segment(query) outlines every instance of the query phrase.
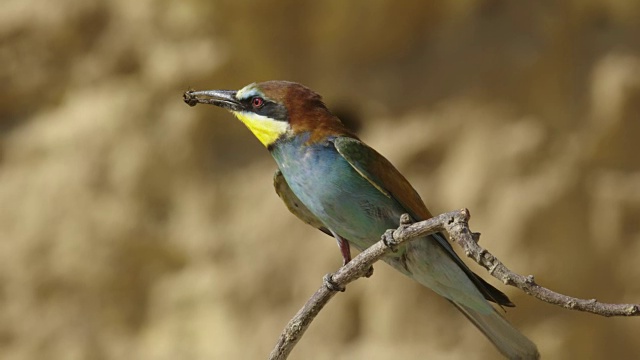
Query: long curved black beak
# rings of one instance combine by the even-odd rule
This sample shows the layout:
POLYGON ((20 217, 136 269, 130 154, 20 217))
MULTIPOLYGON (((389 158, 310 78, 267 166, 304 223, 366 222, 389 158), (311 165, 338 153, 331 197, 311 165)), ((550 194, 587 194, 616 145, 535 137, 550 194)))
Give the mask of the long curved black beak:
POLYGON ((184 102, 191 106, 197 105, 198 103, 215 105, 232 111, 238 111, 242 110, 242 105, 236 98, 236 91, 228 90, 216 90, 196 91, 188 90, 183 95, 184 102))

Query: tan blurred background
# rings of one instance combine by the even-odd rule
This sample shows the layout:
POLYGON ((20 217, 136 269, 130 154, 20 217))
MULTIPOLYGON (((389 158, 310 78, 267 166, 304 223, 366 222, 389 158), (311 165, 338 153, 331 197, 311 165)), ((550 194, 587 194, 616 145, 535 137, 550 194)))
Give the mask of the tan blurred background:
MULTIPOLYGON (((227 112, 210 107, 187 108, 181 97, 185 89, 237 89, 253 81, 283 79, 301 82, 323 94, 329 107, 359 129, 359 136, 394 162, 412 182, 435 214, 468 206, 472 215, 472 229, 483 233, 481 243, 517 272, 535 275, 540 284, 570 295, 610 302, 640 302, 640 2, 619 0, 512 2, 493 0, 451 1, 248 1, 2 0, 0 14, 0 359, 100 360, 265 359, 283 326, 319 285, 324 274, 339 267, 341 259, 334 241, 291 216, 272 190, 273 161, 255 138, 227 112)), ((445 301, 379 263, 372 279, 357 281, 328 305, 292 354, 292 359, 493 359, 499 355, 472 325, 445 301)), ((537 343, 545 359, 631 359, 640 357, 640 318, 603 318, 547 305, 490 279, 518 304, 506 316, 537 343)))

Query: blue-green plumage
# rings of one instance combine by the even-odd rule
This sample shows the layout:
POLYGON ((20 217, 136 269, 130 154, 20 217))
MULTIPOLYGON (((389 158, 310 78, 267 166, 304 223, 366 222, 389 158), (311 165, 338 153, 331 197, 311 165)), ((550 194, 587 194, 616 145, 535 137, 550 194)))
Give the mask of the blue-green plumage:
POLYGON ((302 135, 285 141, 279 142, 272 148, 272 154, 292 191, 296 194, 305 206, 327 227, 347 239, 360 250, 367 248, 378 239, 385 230, 396 227, 401 214, 405 212, 395 200, 386 196, 375 188, 365 179, 336 151, 332 139, 307 146, 302 146, 307 140, 308 136, 302 135))
MULTIPOLYGON (((271 152, 290 189, 322 224, 360 250, 365 249, 375 243, 386 230, 397 227, 400 216, 411 211, 405 208, 389 193, 375 186, 358 172, 343 156, 336 148, 335 143, 345 140, 333 136, 321 142, 305 145, 308 140, 308 135, 301 135, 275 143, 271 152)), ((384 260, 398 270, 413 278, 449 299, 460 301, 478 311, 489 313, 493 310, 462 268, 452 259, 452 255, 436 238, 427 237, 402 246, 398 251, 387 256, 384 260)), ((354 139, 348 146, 358 146, 361 155, 366 156, 367 146, 354 139)))
MULTIPOLYGON (((229 109, 246 124, 271 152, 279 168, 274 177, 275 189, 291 212, 305 222, 336 238, 339 242, 344 261, 350 260, 349 243, 362 251, 375 243, 387 229, 396 228, 402 214, 407 213, 416 221, 428 219, 431 215, 417 193, 409 183, 388 160, 352 135, 337 118, 330 113, 316 93, 301 85, 289 82, 274 81, 258 84, 252 84, 239 91, 209 91, 189 93, 185 99, 189 104, 208 103, 229 109), (268 109, 279 109, 275 113, 268 109)), ((397 252, 387 255, 384 259, 388 264, 449 300, 488 337, 505 356, 512 359, 537 359, 539 355, 535 345, 504 319, 486 300, 506 306, 514 306, 507 297, 468 269, 441 234, 434 234, 400 246, 397 252)))
MULTIPOLYGON (((394 196, 394 191, 384 186, 385 181, 375 174, 386 176, 367 166, 370 161, 388 162, 372 149, 358 140, 350 137, 331 136, 321 141, 310 143, 308 134, 298 134, 298 136, 282 139, 271 146, 271 151, 282 175, 276 174, 276 189, 291 211, 303 220, 330 234, 346 240, 360 250, 370 247, 385 230, 396 227, 401 214, 408 213, 416 220, 421 220, 415 209, 409 208, 394 196)), ((458 257, 440 233, 407 243, 383 259, 388 264, 449 300, 491 340, 503 354, 512 359, 535 359, 539 357, 535 345, 514 328, 488 303, 486 299, 510 306, 512 305, 506 296, 470 271, 458 257)), ((398 171, 392 167, 385 170, 392 174, 398 171)))

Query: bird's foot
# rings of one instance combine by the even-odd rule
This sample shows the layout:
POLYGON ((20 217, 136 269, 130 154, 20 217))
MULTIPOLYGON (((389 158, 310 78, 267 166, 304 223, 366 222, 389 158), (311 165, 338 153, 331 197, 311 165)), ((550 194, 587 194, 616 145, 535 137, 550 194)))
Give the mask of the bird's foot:
POLYGON ((373 266, 370 266, 366 273, 363 275, 367 278, 371 277, 373 275, 374 271, 374 270, 373 266))
POLYGON ((343 266, 344 266, 351 261, 351 257, 350 246, 349 242, 345 240, 336 233, 331 230, 332 233, 337 242, 341 252, 341 254, 343 258, 343 266))
POLYGON ((385 245, 386 246, 391 249, 392 252, 397 252, 397 249, 398 243, 394 238, 393 234, 394 230, 389 229, 382 235, 381 239, 385 245))
POLYGON ((347 289, 345 287, 336 283, 333 279, 333 275, 332 273, 328 273, 323 277, 323 281, 324 285, 328 290, 336 292, 343 292, 347 289))

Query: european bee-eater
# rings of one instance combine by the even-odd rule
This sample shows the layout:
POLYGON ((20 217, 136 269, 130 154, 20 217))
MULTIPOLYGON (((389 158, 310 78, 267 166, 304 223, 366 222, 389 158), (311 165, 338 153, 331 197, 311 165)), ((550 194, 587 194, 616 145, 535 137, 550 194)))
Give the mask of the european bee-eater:
MULTIPOLYGON (((227 109, 246 125, 272 155, 278 166, 274 179, 276 191, 291 212, 305 222, 335 238, 340 248, 344 263, 351 261, 350 244, 362 251, 376 242, 387 229, 397 228, 401 214, 408 213, 415 222, 433 217, 415 190, 400 172, 385 158, 354 135, 327 109, 320 96, 308 88, 297 83, 282 81, 269 81, 249 85, 238 91, 221 90, 203 91, 190 91, 185 94, 185 102, 193 106, 197 103, 208 103, 227 109)), ((538 359, 539 355, 536 346, 509 323, 488 301, 505 306, 513 306, 508 297, 471 271, 456 254, 442 234, 436 234, 404 244, 384 258, 389 265, 446 298, 482 331, 501 353, 511 359, 538 359)))

